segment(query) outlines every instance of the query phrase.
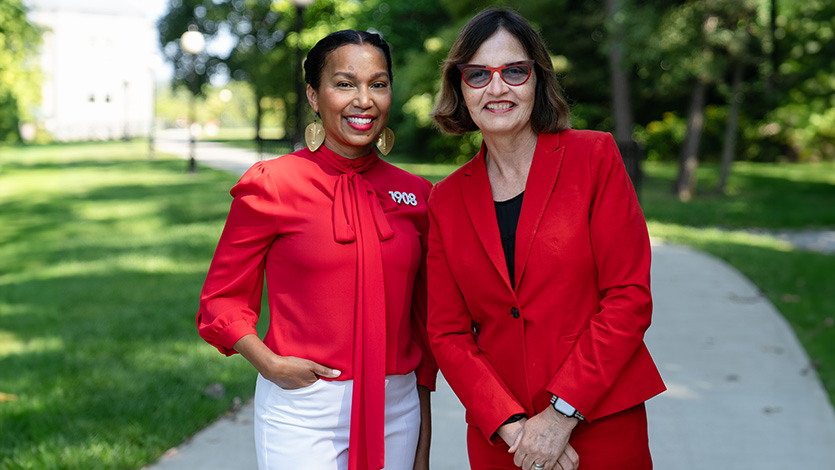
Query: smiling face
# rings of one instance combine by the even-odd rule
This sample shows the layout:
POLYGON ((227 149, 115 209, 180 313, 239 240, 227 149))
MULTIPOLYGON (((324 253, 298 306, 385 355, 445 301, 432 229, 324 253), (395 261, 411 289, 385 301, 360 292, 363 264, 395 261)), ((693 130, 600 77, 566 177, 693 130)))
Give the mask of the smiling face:
MULTIPOLYGON (((532 72, 530 78, 522 85, 512 86, 503 81, 498 73, 494 73, 491 81, 486 87, 477 89, 472 88, 462 81, 461 88, 464 100, 473 121, 484 134, 492 134, 518 133, 530 128, 530 120, 534 102, 536 85, 536 73, 532 72)), ((496 67, 531 59, 521 44, 512 34, 500 28, 480 46, 468 63, 496 67)))
POLYGON ((325 130, 325 146, 346 158, 355 158, 370 154, 375 138, 386 128, 391 102, 391 86, 385 56, 377 47, 367 44, 362 45, 348 44, 333 50, 327 57, 322 71, 319 89, 315 90, 308 85, 307 96, 312 109, 320 114, 325 130))

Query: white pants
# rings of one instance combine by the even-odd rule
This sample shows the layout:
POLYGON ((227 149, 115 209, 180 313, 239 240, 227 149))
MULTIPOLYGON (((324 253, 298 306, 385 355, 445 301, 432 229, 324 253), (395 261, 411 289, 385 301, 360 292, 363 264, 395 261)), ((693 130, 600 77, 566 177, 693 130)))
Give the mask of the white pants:
MULTIPOLYGON (((343 470, 348 468, 348 450, 353 380, 331 382, 319 380, 309 386, 294 390, 283 389, 258 374, 254 403, 255 409, 255 445, 259 470, 343 470)), ((414 372, 407 375, 386 376, 385 433, 385 468, 389 470, 404 470, 413 468, 420 426, 420 408, 414 372)))

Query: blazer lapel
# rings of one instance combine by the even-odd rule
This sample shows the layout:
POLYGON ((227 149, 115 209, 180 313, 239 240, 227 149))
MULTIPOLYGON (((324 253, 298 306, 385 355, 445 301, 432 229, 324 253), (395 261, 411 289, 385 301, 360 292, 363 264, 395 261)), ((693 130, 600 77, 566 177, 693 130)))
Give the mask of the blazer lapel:
POLYGON ((511 289, 506 263, 500 237, 491 188, 484 160, 484 146, 468 165, 460 186, 465 207, 474 229, 485 251, 504 281, 508 289, 511 289))
POLYGON ((556 134, 540 134, 526 185, 521 212, 516 234, 515 259, 515 284, 518 288, 522 278, 535 234, 538 229, 556 183, 566 149, 561 144, 563 132, 556 134))

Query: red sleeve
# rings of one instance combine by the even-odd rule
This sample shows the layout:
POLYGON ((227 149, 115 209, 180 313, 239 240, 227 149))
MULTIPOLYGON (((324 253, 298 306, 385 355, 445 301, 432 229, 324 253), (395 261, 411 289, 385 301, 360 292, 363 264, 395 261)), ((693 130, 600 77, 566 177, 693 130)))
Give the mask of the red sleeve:
MULTIPOLYGON (((428 222, 420 228, 421 248, 421 265, 415 281, 411 314, 412 332, 415 341, 419 344, 422 354, 422 359, 416 370, 417 383, 427 387, 430 391, 435 391, 438 366, 430 348, 426 325, 427 317, 427 291, 426 258, 428 243, 428 222)), ((431 189, 431 183, 426 180, 426 188, 422 197, 425 202, 431 189)))
POLYGON ((259 162, 249 169, 231 191, 233 200, 226 223, 209 270, 201 295, 199 309, 196 320, 200 336, 228 356, 236 353, 232 346, 246 334, 257 334, 255 327, 260 313, 263 286, 265 254, 277 233, 277 212, 279 201, 277 189, 267 170, 265 163, 259 162))
POLYGON ((472 318, 450 268, 435 214, 436 187, 430 197, 429 205, 430 223, 427 265, 429 274, 428 283, 428 327, 431 344, 447 381, 487 440, 494 444, 493 436, 498 428, 512 415, 525 412, 524 408, 513 395, 478 348, 476 344, 472 318))
POLYGON ((548 391, 562 398, 586 416, 592 415, 596 407, 607 393, 642 343, 645 331, 650 325, 652 309, 650 289, 650 244, 644 217, 612 136, 605 133, 606 137, 595 142, 588 157, 590 176, 593 188, 589 219, 592 249, 598 274, 598 288, 602 296, 599 306, 599 312, 592 317, 589 328, 578 340, 571 353, 549 383, 548 391))

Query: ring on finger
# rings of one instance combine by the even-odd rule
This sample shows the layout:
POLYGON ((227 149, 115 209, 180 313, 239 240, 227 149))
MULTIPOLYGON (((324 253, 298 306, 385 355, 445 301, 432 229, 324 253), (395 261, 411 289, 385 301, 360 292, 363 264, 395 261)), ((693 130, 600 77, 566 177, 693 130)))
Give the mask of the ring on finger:
POLYGON ((534 463, 532 467, 533 470, 542 470, 544 469, 544 465, 534 463))

